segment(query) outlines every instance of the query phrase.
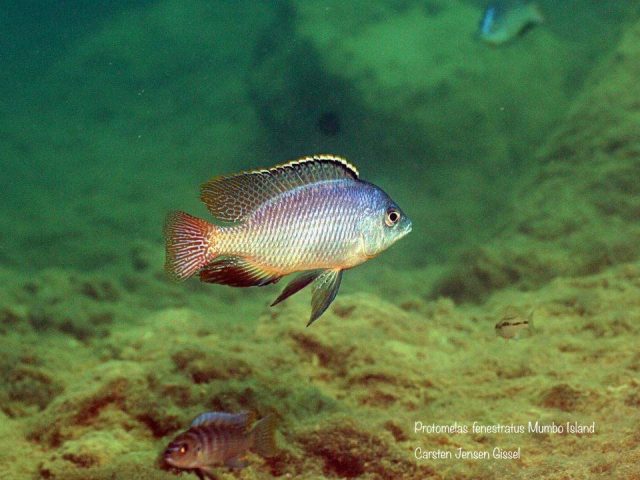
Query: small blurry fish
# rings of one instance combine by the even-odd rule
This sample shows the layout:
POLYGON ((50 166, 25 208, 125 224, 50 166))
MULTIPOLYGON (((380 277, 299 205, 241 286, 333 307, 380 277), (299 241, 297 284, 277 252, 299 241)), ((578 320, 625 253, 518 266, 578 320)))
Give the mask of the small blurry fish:
POLYGON ((506 340, 519 338, 525 334, 531 334, 533 330, 533 311, 531 311, 528 317, 524 317, 518 310, 513 307, 509 307, 505 311, 500 321, 495 326, 495 330, 497 335, 502 337, 506 340))
POLYGON ((165 463, 174 468, 194 471, 200 479, 215 479, 214 466, 224 465, 230 468, 243 468, 248 464, 241 459, 249 451, 253 451, 265 457, 269 457, 275 455, 277 451, 274 436, 275 421, 273 416, 266 416, 257 422, 249 430, 250 418, 249 413, 243 412, 235 414, 223 412, 208 412, 202 414, 194 419, 189 429, 176 437, 168 446, 163 455, 165 463))
POLYGON ((223 284, 238 287, 261 286, 277 282, 284 276, 296 272, 304 272, 288 284, 272 305, 279 303, 313 282, 311 324, 328 308, 338 292, 343 272, 376 256, 412 230, 411 221, 385 192, 373 184, 360 180, 357 169, 343 158, 329 155, 307 157, 265 170, 258 170, 214 178, 201 187, 201 199, 215 218, 225 224, 215 225, 182 212, 170 213, 165 224, 166 250, 165 269, 176 280, 186 279, 198 272, 202 282, 223 284))
POLYGON ((500 1, 495 1, 487 6, 483 14, 479 27, 478 36, 485 42, 494 45, 500 45, 508 42, 523 33, 530 28, 538 24, 543 23, 544 19, 541 11, 536 3, 523 0, 504 0, 500 1))

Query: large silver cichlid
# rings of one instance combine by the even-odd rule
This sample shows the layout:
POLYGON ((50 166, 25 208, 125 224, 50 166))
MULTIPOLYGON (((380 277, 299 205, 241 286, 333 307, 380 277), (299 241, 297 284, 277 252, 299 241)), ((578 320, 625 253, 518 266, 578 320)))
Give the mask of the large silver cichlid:
POLYGON ((165 227, 166 245, 166 270, 174 279, 183 280, 199 272, 200 281, 242 287, 273 284, 289 273, 304 272, 288 284, 272 305, 277 304, 313 282, 311 324, 324 312, 336 296, 341 280, 342 272, 376 256, 412 230, 411 221, 385 192, 373 184, 360 180, 357 169, 343 158, 329 155, 317 155, 297 160, 265 170, 259 170, 214 178, 201 187, 201 198, 220 225, 215 225, 182 212, 173 212, 168 216, 165 227))

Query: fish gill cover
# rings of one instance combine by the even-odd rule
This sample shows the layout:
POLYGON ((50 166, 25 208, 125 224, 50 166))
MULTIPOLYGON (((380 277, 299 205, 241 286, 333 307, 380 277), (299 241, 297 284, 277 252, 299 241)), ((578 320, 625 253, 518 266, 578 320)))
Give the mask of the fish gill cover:
POLYGON ((218 479, 320 478, 405 479, 424 478, 635 478, 640 476, 638 351, 640 308, 639 217, 640 153, 638 124, 640 20, 638 2, 538 1, 546 23, 496 49, 478 41, 475 31, 488 2, 455 0, 277 2, 178 0, 95 2, 75 0, 62 3, 5 2, 0 17, 1 86, 0 153, 2 159, 0 228, 0 478, 35 479, 179 478, 161 459, 166 447, 202 412, 246 413, 275 420, 277 454, 265 457, 249 450, 241 471, 215 466, 218 479), (176 207, 203 218, 208 213, 197 197, 197 186, 216 175, 263 168, 324 151, 339 154, 357 165, 362 177, 385 190, 412 220, 413 232, 377 258, 345 273, 338 295, 319 321, 307 329, 309 293, 303 291, 274 308, 268 306, 281 291, 275 286, 246 290, 172 281, 165 275, 162 221, 176 207), (534 327, 523 336, 495 328, 512 311, 533 315, 534 327))

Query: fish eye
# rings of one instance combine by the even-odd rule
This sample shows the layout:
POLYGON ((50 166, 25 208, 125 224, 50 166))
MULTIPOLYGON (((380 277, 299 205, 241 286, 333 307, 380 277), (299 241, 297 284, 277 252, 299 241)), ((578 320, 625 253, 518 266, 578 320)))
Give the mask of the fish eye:
POLYGON ((393 225, 397 224, 401 217, 401 216, 400 212, 396 209, 395 208, 391 208, 387 210, 385 218, 385 224, 390 227, 394 226, 393 225))
POLYGON ((182 444, 178 450, 179 454, 184 455, 188 450, 188 445, 184 444, 182 444))

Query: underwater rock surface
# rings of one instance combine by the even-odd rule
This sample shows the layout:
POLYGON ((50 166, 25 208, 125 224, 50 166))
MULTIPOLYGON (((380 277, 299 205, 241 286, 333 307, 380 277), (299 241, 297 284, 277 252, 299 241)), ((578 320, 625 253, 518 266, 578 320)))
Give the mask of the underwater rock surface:
MULTIPOLYGON (((218 478, 353 478, 374 479, 455 478, 553 478, 560 465, 575 478, 589 478, 594 471, 629 480, 639 473, 640 444, 633 421, 640 403, 640 385, 636 378, 640 360, 634 341, 640 334, 640 263, 631 263, 594 276, 557 279, 542 288, 526 293, 507 291, 494 294, 484 306, 457 307, 449 300, 425 301, 418 298, 397 306, 370 294, 342 295, 314 327, 304 328, 307 300, 295 298, 275 310, 263 303, 258 323, 237 322, 221 331, 214 313, 198 313, 196 307, 168 308, 110 325, 108 335, 79 342, 73 332, 39 332, 21 314, 10 320, 15 327, 3 339, 0 445, 8 454, 0 469, 5 478, 82 479, 132 478, 172 479, 174 474, 161 468, 158 458, 166 443, 198 414, 205 410, 249 411, 277 416, 279 455, 268 460, 250 454, 250 466, 236 474, 220 468, 218 478), (561 425, 571 422, 597 426, 595 434, 423 434, 414 432, 415 421, 440 424, 509 423, 527 425, 528 421, 561 425), (439 462, 416 460, 415 447, 453 451, 521 447, 523 459, 511 461, 439 462), (525 340, 507 342, 493 334, 493 325, 507 304, 534 311, 536 333, 525 340)), ((114 302, 131 313, 121 298, 114 302)))

